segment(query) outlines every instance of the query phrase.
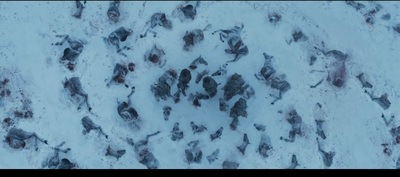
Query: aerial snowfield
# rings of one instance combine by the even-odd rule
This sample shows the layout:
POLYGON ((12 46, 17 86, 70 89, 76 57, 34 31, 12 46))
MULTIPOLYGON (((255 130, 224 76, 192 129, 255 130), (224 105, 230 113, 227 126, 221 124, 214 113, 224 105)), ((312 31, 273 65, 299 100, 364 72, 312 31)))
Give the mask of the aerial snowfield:
POLYGON ((0 9, 0 169, 41 169, 64 168, 89 169, 221 169, 226 168, 249 169, 400 169, 400 74, 400 2, 349 2, 339 1, 321 2, 260 2, 244 1, 158 2, 122 1, 118 2, 94 1, 11 2, 1 1, 0 9))

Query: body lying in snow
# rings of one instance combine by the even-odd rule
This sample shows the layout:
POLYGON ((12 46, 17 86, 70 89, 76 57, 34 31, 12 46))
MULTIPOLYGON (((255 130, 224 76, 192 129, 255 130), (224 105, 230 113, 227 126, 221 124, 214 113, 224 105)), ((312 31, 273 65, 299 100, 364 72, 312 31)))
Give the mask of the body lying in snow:
POLYGON ((247 148, 248 144, 250 144, 247 134, 245 133, 244 135, 242 144, 239 146, 237 146, 237 148, 244 156, 245 152, 246 148, 247 148))
POLYGON ((83 117, 81 121, 84 128, 83 133, 84 134, 90 133, 91 130, 96 130, 99 132, 99 136, 101 134, 105 136, 106 138, 107 139, 108 139, 108 135, 105 134, 102 129, 101 126, 97 125, 87 116, 83 117))
POLYGON ((265 59, 264 64, 259 73, 255 74, 255 77, 259 80, 261 80, 268 81, 273 74, 276 73, 276 70, 273 68, 272 63, 273 56, 271 56, 267 54, 264 52, 263 54, 265 59))
POLYGON ((209 162, 210 163, 211 163, 218 159, 219 151, 219 149, 216 149, 214 152, 206 157, 209 162))
POLYGON ((247 89, 248 86, 248 84, 246 88, 245 82, 240 74, 234 73, 234 74, 229 77, 228 76, 228 80, 226 83, 222 88, 223 91, 224 89, 224 100, 228 101, 233 97, 238 94, 243 94, 246 89, 247 89))
POLYGON ((222 163, 222 168, 225 169, 236 169, 238 168, 240 164, 239 163, 226 160, 222 163))
POLYGON ((142 38, 146 37, 148 32, 154 33, 153 34, 154 36, 152 37, 156 37, 157 35, 158 34, 151 29, 153 29, 157 26, 161 26, 167 29, 172 29, 172 25, 171 21, 167 19, 165 13, 157 12, 152 15, 150 21, 146 22, 146 24, 148 27, 145 33, 140 35, 140 38, 142 38))
POLYGON ((263 158, 265 158, 269 156, 268 153, 268 151, 272 149, 272 147, 270 139, 264 132, 261 136, 261 138, 257 151, 263 158))
POLYGON ((59 153, 61 152, 66 153, 71 150, 70 148, 62 149, 61 148, 65 143, 66 142, 62 142, 62 143, 51 149, 55 150, 54 151, 54 154, 43 162, 42 166, 45 167, 47 166, 50 169, 54 169, 59 167, 60 163, 59 153))
POLYGON ((139 120, 139 116, 136 110, 131 105, 131 99, 130 97, 134 94, 135 90, 135 87, 132 87, 132 89, 131 93, 127 96, 128 98, 128 102, 126 102, 118 103, 117 111, 121 118, 125 121, 132 121, 134 122, 139 120))
POLYGON ((120 1, 118 0, 119 1, 114 1, 110 2, 110 5, 107 11, 107 15, 110 21, 117 22, 118 22, 120 15, 119 7, 120 3, 120 1))
MULTIPOLYGON (((119 27, 119 28, 109 34, 108 38, 103 38, 106 44, 113 46, 117 49, 117 53, 119 53, 124 49, 129 50, 130 48, 126 46, 125 46, 121 48, 120 43, 121 42, 125 42, 128 36, 129 36, 134 32, 130 29, 126 29, 125 27, 119 27)), ((126 56, 127 55, 123 54, 124 55, 126 56)))
MULTIPOLYGON (((128 72, 128 71, 127 67, 121 64, 117 63, 114 68, 113 73, 112 79, 110 81, 107 85, 108 86, 110 86, 111 83, 115 83, 120 84, 125 83, 125 78, 128 72)), ((125 84, 126 87, 130 87, 129 86, 125 84)))
POLYGON ((195 82, 197 84, 201 81, 203 77, 209 73, 209 71, 205 69, 204 71, 203 69, 203 71, 199 73, 198 71, 197 74, 195 82))
POLYGON ((166 63, 166 60, 164 58, 165 54, 164 50, 160 47, 156 45, 154 45, 152 49, 147 51, 146 52, 144 56, 145 60, 146 61, 150 61, 150 62, 155 64, 159 66, 159 67, 163 67, 166 63))
POLYGON ((289 139, 281 137, 280 139, 285 141, 293 143, 295 140, 295 136, 297 135, 301 135, 302 132, 301 131, 302 118, 297 114, 296 110, 291 110, 288 115, 290 117, 286 120, 291 124, 292 127, 289 133, 289 139))
POLYGON ((263 132, 266 130, 266 126, 261 124, 255 124, 257 123, 253 124, 253 125, 256 129, 257 130, 263 132))
POLYGON ((186 159, 189 164, 192 163, 200 163, 202 158, 202 151, 197 147, 199 143, 199 140, 195 140, 197 141, 192 141, 188 143, 189 149, 185 149, 185 153, 186 159))
POLYGON ((201 126, 196 125, 192 120, 190 123, 191 129, 192 127, 193 134, 204 132, 206 130, 208 129, 203 125, 199 125, 201 126))
POLYGON ((211 98, 215 96, 217 93, 217 87, 218 85, 215 80, 211 77, 209 76, 205 76, 207 77, 204 77, 202 86, 211 98))
POLYGON ((391 103, 388 99, 388 95, 387 93, 383 94, 379 97, 375 97, 373 96, 373 92, 371 93, 366 90, 363 91, 368 94, 370 96, 371 100, 376 102, 385 110, 386 110, 390 107, 391 103))
POLYGON ((152 136, 154 136, 160 133, 160 131, 157 131, 157 132, 147 135, 145 139, 141 140, 136 143, 134 143, 132 139, 128 138, 127 139, 128 144, 132 145, 133 146, 135 151, 138 155, 138 162, 144 165, 149 169, 158 169, 159 167, 159 161, 155 157, 152 152, 148 149, 147 144, 148 146, 149 138, 152 136))
MULTIPOLYGON (((82 14, 83 9, 85 8, 81 2, 77 0, 76 1, 76 7, 77 9, 74 15, 72 15, 76 18, 80 19, 82 14)), ((84 1, 84 4, 86 4, 86 1, 84 1)))
POLYGON ((323 127, 322 127, 325 120, 325 116, 326 116, 322 109, 322 105, 320 103, 316 103, 314 110, 314 116, 316 124, 317 132, 316 130, 317 135, 321 137, 322 139, 326 139, 325 133, 324 132, 323 127))
POLYGON ((212 74, 212 76, 222 76, 227 74, 227 69, 226 68, 227 64, 224 64, 224 65, 217 70, 217 71, 212 74))
POLYGON ((282 99, 283 94, 284 94, 291 89, 291 87, 290 83, 285 80, 284 81, 284 77, 277 76, 273 76, 271 79, 271 88, 273 88, 279 90, 279 95, 277 96, 270 94, 270 96, 275 97, 275 100, 270 103, 273 104, 277 101, 281 99, 282 99))
POLYGON ((69 37, 69 35, 56 35, 56 37, 62 38, 64 39, 60 42, 55 43, 54 45, 63 45, 65 41, 67 41, 69 45, 69 47, 65 48, 63 52, 63 56, 61 57, 60 61, 66 65, 69 70, 73 71, 76 64, 78 62, 76 61, 80 54, 82 53, 84 45, 86 42, 82 40, 74 40, 69 37))
POLYGON ((90 113, 91 109, 91 108, 88 102, 88 95, 83 89, 79 78, 77 77, 73 77, 71 78, 66 80, 63 84, 65 89, 68 89, 70 92, 70 94, 73 98, 76 94, 77 95, 84 97, 84 101, 81 102, 78 106, 78 110, 81 109, 81 106, 86 103, 86 104, 87 107, 90 113))
POLYGON ((230 62, 235 62, 241 58, 249 53, 248 47, 244 44, 241 38, 240 34, 244 26, 242 23, 241 27, 237 26, 231 29, 223 30, 224 29, 217 30, 212 33, 213 35, 217 32, 220 32, 220 39, 222 42, 226 42, 223 40, 227 40, 228 46, 229 44, 229 49, 225 49, 225 52, 231 54, 235 54, 235 56, 233 60, 227 61, 230 62))
POLYGON ((164 120, 169 120, 169 116, 172 109, 170 106, 167 106, 163 107, 163 110, 164 120))
POLYGON ((111 146, 109 145, 106 151, 106 155, 105 153, 106 156, 111 156, 117 158, 117 160, 121 157, 126 153, 126 150, 125 149, 119 150, 118 150, 111 148, 111 146))
MULTIPOLYGON (((199 5, 200 5, 200 1, 194 2, 196 1, 186 1, 182 4, 178 6, 180 7, 177 8, 182 15, 177 17, 181 17, 181 16, 187 19, 194 20, 194 19, 197 14, 197 10, 196 10, 199 5)), ((183 20, 182 18, 181 20, 183 20)))
POLYGON ((28 132, 18 128, 12 127, 8 132, 6 137, 6 141, 10 146, 11 147, 16 149, 20 148, 24 148, 26 144, 24 140, 31 139, 29 138, 34 138, 35 140, 35 149, 38 150, 37 140, 43 143, 48 144, 47 142, 48 141, 41 138, 34 132, 28 132))
POLYGON ((367 81, 366 80, 364 76, 364 73, 361 73, 355 77, 361 82, 362 86, 362 88, 371 88, 373 87, 372 84, 371 84, 367 81))
POLYGON ((183 48, 186 52, 187 51, 196 44, 203 40, 204 39, 204 35, 202 30, 200 29, 196 29, 189 32, 187 30, 186 33, 183 39, 185 42, 185 44, 183 48))
POLYGON ((333 161, 333 157, 335 156, 335 152, 329 152, 329 153, 321 149, 320 141, 319 140, 317 136, 318 150, 322 157, 323 162, 326 167, 330 167, 331 166, 333 161))
POLYGON ((202 64, 208 66, 208 62, 206 61, 205 60, 205 59, 201 57, 201 55, 193 61, 190 65, 189 68, 193 70, 195 70, 197 68, 199 64, 202 64))
POLYGON ((172 131, 171 132, 171 140, 174 141, 178 141, 182 139, 183 139, 184 135, 183 131, 179 130, 179 123, 177 123, 179 122, 175 123, 172 131))
POLYGON ((210 135, 211 141, 215 140, 216 138, 220 138, 222 136, 223 128, 224 127, 220 127, 216 132, 210 135))
POLYGON ((189 70, 187 69, 183 69, 180 74, 179 77, 177 86, 180 91, 181 91, 184 96, 186 96, 186 92, 185 91, 188 87, 188 85, 192 77, 191 78, 191 74, 189 70))
POLYGON ((238 124, 238 120, 239 116, 246 117, 247 117, 247 113, 246 108, 247 110, 247 104, 245 99, 241 98, 239 100, 235 102, 233 107, 231 108, 229 117, 233 118, 232 122, 231 122, 230 126, 232 130, 236 130, 238 124))
POLYGON ((156 98, 157 101, 161 100, 159 99, 165 100, 169 97, 171 96, 171 88, 175 82, 177 78, 177 74, 176 71, 170 70, 168 71, 167 71, 158 79, 158 83, 154 84, 151 86, 151 90, 156 98))
POLYGON ((289 169, 294 169, 299 165, 297 160, 296 155, 292 154, 294 155, 292 155, 291 164, 288 168, 289 169))

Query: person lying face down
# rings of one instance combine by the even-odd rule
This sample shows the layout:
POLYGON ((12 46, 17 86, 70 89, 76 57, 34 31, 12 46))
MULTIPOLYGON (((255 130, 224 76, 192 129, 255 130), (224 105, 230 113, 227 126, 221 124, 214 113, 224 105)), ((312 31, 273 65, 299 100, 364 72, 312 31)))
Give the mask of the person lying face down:
POLYGON ((124 27, 120 27, 115 30, 116 31, 111 32, 107 38, 103 38, 104 42, 109 45, 113 46, 117 49, 117 53, 123 52, 121 51, 125 49, 127 50, 131 49, 130 48, 126 46, 125 46, 121 48, 120 44, 121 42, 125 42, 128 37, 133 33, 133 30, 129 29, 127 29, 124 27))
POLYGON ((175 82, 177 78, 177 74, 175 71, 171 70, 167 71, 159 78, 157 83, 152 85, 151 87, 151 91, 153 92, 155 96, 157 101, 161 100, 159 99, 165 100, 169 97, 171 96, 171 88, 172 86, 175 82))
POLYGON ((276 73, 276 71, 273 66, 272 64, 273 56, 271 56, 267 54, 264 52, 263 54, 265 59, 264 64, 259 73, 255 74, 255 76, 258 80, 262 80, 267 81, 270 79, 272 75, 276 73))
POLYGON ((301 135, 302 132, 301 131, 302 118, 297 114, 296 110, 291 110, 288 115, 290 117, 286 120, 292 125, 292 127, 289 133, 289 139, 281 137, 279 138, 282 140, 293 143, 295 140, 295 136, 297 135, 301 135))
POLYGON ((222 88, 224 91, 224 100, 228 101, 233 97, 238 94, 243 94, 245 89, 245 82, 242 78, 242 75, 235 73, 234 74, 229 77, 228 76, 228 80, 226 83, 222 88))
POLYGON ((204 77, 202 86, 211 98, 215 96, 217 93, 217 87, 218 85, 215 80, 211 77, 209 76, 205 76, 207 77, 204 77))
POLYGON ((135 64, 133 63, 129 63, 128 66, 117 63, 114 68, 112 78, 107 84, 108 88, 112 83, 120 84, 124 84, 128 89, 129 85, 125 84, 126 78, 127 73, 128 75, 128 71, 129 71, 133 72, 134 70, 135 64))
MULTIPOLYGON (((85 8, 81 2, 77 0, 76 1, 76 7, 77 9, 73 16, 78 19, 80 19, 82 14, 83 9, 85 8)), ((86 4, 86 1, 84 1, 84 4, 86 4)))
POLYGON ((237 126, 239 121, 238 120, 239 116, 246 117, 247 117, 247 113, 246 108, 247 110, 247 104, 245 99, 241 98, 239 100, 235 102, 233 107, 232 107, 230 111, 230 115, 229 116, 233 119, 230 125, 230 126, 232 130, 236 130, 237 126))
POLYGON ((296 155, 292 154, 294 155, 292 155, 291 164, 287 169, 294 169, 299 165, 297 160, 296 155))
POLYGON ((121 103, 118 102, 118 105, 117 110, 119 115, 124 121, 131 122, 135 123, 135 122, 139 121, 139 117, 140 118, 135 108, 132 107, 131 98, 135 91, 135 87, 132 87, 132 89, 131 93, 127 96, 128 100, 127 102, 125 101, 121 103))
POLYGON ((112 148, 111 147, 110 145, 109 145, 106 151, 105 157, 106 156, 111 156, 117 158, 118 161, 119 159, 120 158, 126 153, 126 150, 125 149, 119 150, 112 148))
POLYGON ((225 30, 223 29, 217 30, 212 33, 213 36, 216 32, 220 32, 220 40, 224 43, 226 39, 229 46, 229 49, 225 49, 225 52, 231 54, 235 54, 235 56, 233 60, 227 61, 230 62, 235 62, 239 60, 242 57, 248 54, 249 52, 247 45, 244 44, 241 38, 240 34, 242 29, 243 29, 244 25, 242 23, 241 27, 237 26, 233 27, 235 28, 225 30))
POLYGON ((181 91, 184 96, 186 96, 186 92, 185 91, 188 87, 188 85, 192 77, 191 78, 191 74, 189 70, 187 69, 183 69, 180 74, 179 77, 178 81, 179 81, 177 85, 178 89, 181 91))
POLYGON ((390 107, 391 103, 388 99, 388 94, 386 93, 383 94, 379 97, 375 97, 373 94, 373 92, 369 92, 366 90, 363 91, 368 94, 370 96, 371 100, 376 102, 385 110, 386 110, 390 107))
POLYGON ((43 162, 42 167, 46 167, 46 166, 50 169, 56 169, 54 168, 61 169, 59 168, 65 166, 66 161, 64 159, 64 164, 60 163, 60 158, 59 156, 60 152, 66 153, 70 151, 71 149, 72 148, 61 149, 61 145, 62 147, 65 143, 66 142, 62 142, 62 143, 56 146, 57 147, 52 147, 53 151, 54 149, 54 154, 43 162))
POLYGON ((165 121, 169 120, 169 118, 172 108, 169 106, 164 106, 163 109, 164 120, 167 120, 165 121))
POLYGON ((69 37, 69 35, 56 35, 56 37, 61 38, 63 38, 64 39, 60 42, 55 43, 54 45, 62 45, 67 41, 69 45, 69 47, 65 48, 63 52, 63 56, 60 59, 61 62, 64 63, 69 70, 73 71, 77 62, 77 59, 82 52, 84 47, 85 41, 80 39, 78 40, 74 40, 69 37))
POLYGON ((185 149, 185 153, 186 159, 189 164, 192 163, 201 163, 201 160, 203 156, 202 153, 201 149, 197 147, 199 143, 199 140, 195 140, 197 141, 192 141, 188 143, 189 149, 185 149))
POLYGON ((86 116, 81 119, 81 122, 84 128, 83 133, 84 134, 90 133, 91 130, 97 130, 99 132, 99 136, 101 134, 105 136, 106 138, 107 139, 108 139, 108 135, 106 135, 103 131, 101 126, 97 125, 87 116, 86 116))
MULTIPOLYGON (((194 19, 197 14, 197 7, 199 7, 200 3, 200 1, 194 2, 196 1, 186 1, 177 8, 178 11, 182 14, 184 18, 192 20, 194 20, 194 19)), ((181 20, 183 20, 182 18, 181 20)))
POLYGON ((134 150, 137 154, 138 162, 144 165, 149 169, 158 169, 159 167, 159 162, 158 160, 149 149, 147 146, 149 141, 150 136, 154 136, 160 133, 160 131, 157 131, 157 132, 147 135, 146 138, 135 143, 133 141, 130 137, 126 139, 128 143, 134 147, 134 150))
POLYGON ((245 133, 244 135, 242 144, 239 146, 237 146, 237 148, 244 156, 245 152, 246 148, 247 148, 248 144, 250 144, 247 134, 245 133))
POLYGON ((144 54, 145 61, 149 61, 154 64, 159 65, 157 66, 162 67, 166 64, 166 60, 164 58, 165 54, 164 50, 160 47, 156 45, 155 44, 151 50, 146 51, 145 56, 144 54))
POLYGON ((190 123, 191 129, 192 127, 193 134, 205 132, 204 131, 208 129, 203 125, 196 125, 192 120, 190 123))
POLYGON ((330 167, 332 165, 333 161, 333 157, 335 156, 335 152, 329 152, 329 153, 321 149, 320 141, 319 140, 317 136, 318 150, 322 157, 323 162, 326 167, 330 167))
POLYGON ((185 42, 185 44, 183 48, 186 52, 187 51, 196 44, 203 40, 204 39, 204 35, 202 30, 200 29, 196 29, 189 32, 187 30, 186 33, 183 39, 185 42))
POLYGON ((81 102, 78 106, 78 110, 82 108, 81 107, 85 102, 89 112, 90 112, 92 108, 90 106, 88 102, 88 95, 83 89, 79 78, 77 77, 73 77, 69 79, 67 79, 64 83, 64 88, 69 90, 72 97, 74 97, 77 95, 84 97, 84 101, 81 102))
POLYGON ((36 151, 38 150, 38 146, 37 141, 39 141, 43 143, 48 144, 47 142, 48 141, 41 138, 34 132, 28 132, 18 128, 12 127, 8 132, 6 136, 6 141, 10 146, 11 147, 16 149, 23 148, 26 146, 25 140, 27 140, 31 138, 34 138, 35 140, 35 147, 36 151))
POLYGON ((291 87, 290 83, 285 80, 284 77, 278 76, 272 76, 270 84, 271 88, 279 90, 279 95, 277 96, 270 94, 270 96, 275 97, 275 100, 270 104, 273 104, 277 101, 281 99, 284 94, 291 89, 291 87))
POLYGON ((225 160, 222 164, 222 168, 225 169, 236 169, 238 168, 240 164, 236 162, 225 160))
POLYGON ((152 15, 150 21, 149 21, 145 24, 149 24, 147 29, 145 33, 140 35, 140 38, 142 38, 146 37, 148 32, 154 33, 153 34, 154 36, 152 37, 156 37, 157 35, 158 34, 154 31, 152 30, 157 26, 162 26, 163 28, 171 30, 172 28, 172 22, 166 18, 166 17, 165 13, 157 12, 152 15))
POLYGON ((221 137, 222 136, 223 128, 224 127, 220 127, 216 132, 210 135, 211 141, 215 140, 216 139, 221 137))
POLYGON ((208 163, 211 163, 218 159, 219 151, 219 149, 216 149, 213 153, 207 156, 206 155, 206 159, 210 162, 208 163))
POLYGON ((201 55, 193 61, 190 65, 189 68, 193 70, 195 70, 197 68, 199 64, 202 64, 208 66, 208 62, 206 61, 205 60, 205 59, 201 57, 201 55))
POLYGON ((120 13, 119 9, 120 1, 118 0, 119 1, 114 1, 110 2, 110 5, 107 11, 107 15, 110 21, 114 22, 118 22, 119 21, 120 13))
POLYGON ((178 141, 182 139, 183 139, 184 135, 183 131, 179 130, 179 123, 177 123, 179 122, 175 123, 172 131, 171 132, 171 140, 174 141, 178 141))
POLYGON ((263 133, 261 136, 261 138, 257 151, 263 158, 265 158, 269 156, 268 154, 269 150, 273 149, 272 148, 271 142, 269 137, 268 137, 266 133, 263 133))
POLYGON ((372 84, 367 81, 366 80, 364 74, 365 73, 360 73, 360 74, 355 77, 360 81, 361 85, 362 83, 362 88, 371 88, 373 87, 372 84))

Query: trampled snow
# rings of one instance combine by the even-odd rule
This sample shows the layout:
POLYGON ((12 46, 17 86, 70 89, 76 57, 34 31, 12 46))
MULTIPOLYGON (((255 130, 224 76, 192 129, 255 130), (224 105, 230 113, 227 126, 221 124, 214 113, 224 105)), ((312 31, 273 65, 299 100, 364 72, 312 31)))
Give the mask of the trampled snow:
MULTIPOLYGON (((5 85, 11 90, 11 95, 0 99, 0 120, 10 118, 15 121, 14 126, 29 132, 36 132, 38 136, 48 141, 48 145, 39 143, 39 149, 35 151, 33 140, 28 140, 25 148, 13 149, 4 141, 9 129, 4 124, 0 129, 0 168, 43 168, 42 163, 55 152, 52 148, 62 142, 72 150, 59 156, 77 164, 77 168, 146 169, 145 165, 141 164, 133 147, 126 142, 126 138, 131 138, 136 142, 157 131, 161 133, 149 139, 148 148, 159 161, 159 168, 196 169, 200 168, 221 169, 225 160, 239 163, 239 169, 281 169, 290 167, 292 154, 296 155, 299 164, 296 168, 352 168, 394 169, 400 155, 399 148, 389 130, 398 126, 400 81, 398 77, 400 65, 400 35, 392 27, 400 23, 399 2, 361 2, 366 6, 359 11, 341 1, 321 2, 224 2, 201 2, 194 20, 178 18, 177 7, 183 2, 121 1, 119 21, 115 23, 108 19, 107 12, 110 2, 102 1, 87 1, 81 19, 73 18, 76 8, 74 1, 50 2, 10 2, 2 1, 0 7, 0 82, 7 77, 10 81, 5 85), (216 96, 207 100, 200 100, 201 107, 195 107, 189 99, 189 93, 205 93, 201 83, 195 84, 197 73, 207 69, 210 76, 235 55, 224 52, 229 45, 221 42, 219 35, 211 33, 220 29, 231 29, 243 24, 241 35, 244 44, 248 46, 249 53, 227 66, 227 74, 213 77, 219 85, 216 96), (229 112, 220 112, 218 99, 223 97, 223 88, 228 77, 237 72, 255 91, 255 95, 247 100, 247 118, 239 117, 239 124, 236 130, 231 130, 229 112), (166 70, 173 69, 179 73, 201 55, 209 64, 200 66, 195 70, 191 70, 192 79, 186 92, 188 96, 181 95, 181 101, 175 104, 172 98, 157 101, 150 88, 166 70), (110 81, 116 63, 128 64, 130 62, 136 63, 135 71, 128 73, 125 83, 136 88, 131 100, 141 119, 140 129, 133 129, 117 113, 118 102, 126 101, 131 89, 119 84, 105 85, 110 81), (339 50, 349 55, 346 64, 346 82, 340 89, 326 81, 327 71, 334 59, 321 54, 311 67, 308 61, 316 46, 321 47, 322 40, 328 50, 339 50), (277 90, 256 79, 253 74, 259 73, 264 63, 264 52, 274 57, 272 63, 278 74, 283 74, 292 87, 273 105, 269 104, 274 100, 269 94, 279 94, 277 90), (73 72, 59 62, 67 43, 62 46, 51 45, 62 40, 55 35, 68 35, 72 38, 86 41, 73 72), (92 114, 84 107, 79 111, 63 88, 63 80, 78 76, 88 96, 92 114), (323 151, 335 151, 332 166, 326 167, 318 150, 315 117, 316 102, 321 104, 324 123, 325 141, 320 138, 323 151), (123 52, 126 56, 118 53, 102 39, 121 26, 134 31, 122 45, 132 48, 123 52), (366 94, 356 76, 364 72, 367 80, 373 85, 374 96, 379 96, 387 92, 391 105, 385 111, 366 94), (155 26, 156 38, 150 33, 144 38, 138 37, 146 31, 146 24, 155 12, 163 12, 172 23, 172 30, 155 26), (302 136, 297 135, 293 143, 282 141, 280 137, 288 138, 291 126, 286 119, 290 109, 295 109, 302 118, 302 136), (144 60, 144 53, 156 44, 165 51, 166 64, 161 67, 144 60), (195 29, 204 29, 204 40, 195 45, 188 51, 183 50, 185 33, 195 29), (200 163, 187 163, 184 150, 191 148, 186 144, 199 139, 198 148, 202 149, 203 157, 200 163), (108 139, 94 131, 84 135, 81 119, 87 115, 108 134, 108 139), (269 136, 273 148, 264 159, 257 151, 263 133, 269 136), (33 117, 27 119, 15 117, 14 112, 22 108, 24 99, 30 99, 33 117), (185 137, 179 141, 171 141, 171 131, 177 121, 185 137), (118 149, 125 149, 126 153, 119 159, 105 155, 109 145, 118 149), (289 43, 294 30, 301 30, 309 40, 289 43), (190 121, 208 127, 205 132, 194 135, 190 126, 190 121), (250 143, 247 147, 244 156, 236 147, 242 144, 244 132, 248 135, 250 143), (380 10, 373 14, 374 24, 367 23, 364 14, 380 5, 380 10), (268 14, 279 13, 283 18, 274 26, 268 19, 268 14), (206 157, 216 150, 220 150, 217 160, 209 164, 206 157), (211 141, 209 136, 220 128, 224 128, 221 138, 211 141), (163 113, 164 105, 172 108, 168 121, 164 120, 163 113), (383 113, 387 118, 394 114, 394 121, 387 126, 381 117, 383 113), (266 125, 266 132, 257 131, 253 123, 266 125), (391 156, 383 153, 385 142, 392 151, 391 156), (325 79, 317 88, 309 88, 321 79, 325 79), (388 21, 380 17, 388 13, 392 16, 388 21), (310 72, 313 70, 322 70, 325 72, 310 72)), ((227 102, 231 108, 242 95, 237 95, 227 102)), ((177 89, 176 81, 170 92, 175 93, 177 89)))

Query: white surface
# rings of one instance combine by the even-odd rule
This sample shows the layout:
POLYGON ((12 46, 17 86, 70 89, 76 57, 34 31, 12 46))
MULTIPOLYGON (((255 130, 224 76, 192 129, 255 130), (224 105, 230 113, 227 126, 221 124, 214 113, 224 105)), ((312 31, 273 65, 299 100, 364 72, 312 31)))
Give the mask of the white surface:
MULTIPOLYGON (((13 110, 21 106, 18 90, 22 89, 28 98, 32 100, 34 119, 17 121, 16 126, 27 131, 34 131, 53 146, 65 141, 65 146, 72 149, 66 156, 82 168, 147 168, 138 162, 134 149, 123 140, 130 136, 135 142, 158 130, 162 133, 150 139, 149 147, 160 163, 160 168, 222 168, 222 162, 227 159, 240 163, 239 168, 289 168, 292 153, 296 154, 299 164, 298 168, 326 168, 317 149, 314 110, 316 102, 321 102, 326 116, 324 125, 327 138, 322 144, 323 150, 336 152, 331 168, 394 168, 396 159, 400 155, 398 145, 392 146, 393 153, 390 157, 384 154, 381 144, 393 141, 388 128, 398 125, 400 80, 398 78, 400 65, 399 34, 392 30, 391 26, 399 22, 399 2, 379 2, 384 8, 375 15, 375 25, 368 25, 360 12, 342 2, 201 2, 194 21, 181 21, 171 14, 180 2, 147 2, 144 7, 142 2, 122 2, 120 7, 121 17, 118 23, 110 23, 106 14, 110 2, 88 2, 80 20, 71 16, 75 11, 75 2, 11 2, 1 1, 0 9, 0 74, 10 78, 13 98, 4 100, 0 107, 0 119, 13 116, 13 110), (217 29, 229 29, 242 23, 244 27, 242 37, 250 52, 237 62, 228 65, 228 76, 213 77, 220 84, 216 97, 201 101, 202 106, 196 108, 181 94, 181 102, 174 104, 172 99, 157 102, 150 88, 166 69, 180 70, 189 66, 192 61, 200 55, 208 62, 208 70, 213 73, 226 61, 234 58, 223 51, 228 45, 220 41, 218 35, 210 35, 217 29), (224 94, 220 88, 226 83, 226 77, 237 72, 255 89, 256 96, 247 101, 248 118, 240 118, 236 132, 229 129, 230 119, 228 113, 220 112, 218 99, 224 94), (331 60, 318 58, 314 66, 309 66, 309 50, 316 42, 325 41, 327 48, 341 50, 350 55, 347 65, 347 79, 344 87, 339 89, 325 82, 315 89, 308 88, 326 76, 322 73, 309 73, 313 69, 321 70, 331 60), (135 72, 127 74, 127 84, 136 86, 136 91, 132 98, 133 105, 143 120, 142 130, 132 131, 117 114, 117 100, 124 101, 131 90, 121 85, 106 86, 107 80, 111 79, 113 68, 117 62, 136 64, 135 72), (267 95, 278 93, 254 77, 264 63, 263 51, 274 57, 273 65, 278 73, 284 73, 292 88, 274 105, 269 105, 272 99, 267 95), (88 41, 81 54, 75 71, 71 72, 59 63, 64 47, 50 45, 59 41, 56 34, 65 34, 88 41), (63 93, 62 81, 73 76, 80 77, 83 88, 89 95, 89 101, 97 118, 83 109, 79 111, 71 104, 63 93), (133 29, 133 35, 124 43, 134 49, 125 52, 129 57, 123 57, 104 44, 103 39, 120 26, 133 29), (355 75, 365 71, 377 95, 388 93, 392 105, 385 111, 365 94, 355 75), (151 34, 141 40, 138 36, 144 32, 145 24, 154 12, 165 12, 173 25, 173 31, 158 27, 154 30, 159 34, 154 39, 151 34), (304 137, 296 137, 294 144, 279 140, 280 136, 287 137, 291 126, 284 118, 289 108, 295 108, 303 120, 304 137), (162 47, 166 54, 167 63, 162 69, 143 61, 143 54, 156 43, 162 47), (211 23, 211 29, 204 32, 205 39, 188 52, 183 50, 185 30, 202 29, 211 23), (266 125, 266 132, 271 139, 273 149, 264 160, 256 151, 262 135, 253 127, 254 122, 266 125), (203 152, 203 158, 200 164, 187 164, 184 151, 191 140, 200 140, 199 146, 203 152), (87 115, 109 135, 108 140, 94 132, 87 135, 82 134, 81 118, 87 115), (291 31, 296 28, 301 29, 310 40, 289 45, 285 41, 291 39, 291 31), (126 149, 126 154, 119 159, 104 155, 109 143, 126 149), (184 139, 177 142, 170 140, 170 132, 175 122, 180 122, 180 129, 184 131, 184 139), (193 135, 189 121, 205 125, 209 131, 193 135), (242 143, 243 133, 247 133, 250 141, 244 156, 235 148, 242 143), (267 15, 275 11, 282 15, 282 21, 275 26, 268 22, 267 15), (393 124, 387 128, 380 117, 381 113, 396 116, 393 124), (225 127, 221 139, 210 142, 209 134, 213 133, 221 126, 225 127), (220 148, 219 158, 210 165, 205 157, 220 148), (173 107, 169 121, 164 121, 162 108, 166 105, 173 107), (384 21, 379 18, 386 13, 392 14, 390 21, 384 21)), ((54 152, 49 146, 41 144, 38 152, 30 142, 25 149, 13 149, 2 141, 0 145, 0 168, 40 168, 44 159, 54 152)), ((206 67, 200 66, 193 74, 187 93, 205 92, 201 85, 194 82, 196 75, 206 67)), ((231 107, 240 96, 235 96, 228 103, 231 107)), ((0 138, 4 138, 7 132, 1 127, 0 138)), ((363 2, 369 10, 375 4, 368 2, 363 2)), ((171 93, 177 89, 175 84, 171 93)))

